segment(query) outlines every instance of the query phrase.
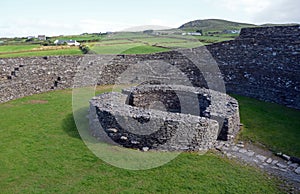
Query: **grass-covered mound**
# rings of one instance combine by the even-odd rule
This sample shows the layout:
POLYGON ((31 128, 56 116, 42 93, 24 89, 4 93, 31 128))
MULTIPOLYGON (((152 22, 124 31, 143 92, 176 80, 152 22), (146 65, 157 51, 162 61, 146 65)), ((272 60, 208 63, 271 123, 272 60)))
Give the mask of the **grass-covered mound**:
MULTIPOLYGON (((73 120, 71 103, 72 97, 71 90, 65 90, 36 95, 13 101, 0 105, 0 193, 7 193, 82 193, 208 193, 279 193, 274 180, 267 177, 253 168, 240 165, 211 153, 202 156, 197 154, 184 153, 169 163, 156 169, 140 171, 130 171, 117 168, 105 163, 93 155, 87 148, 80 138, 73 120)), ((241 110, 247 104, 241 103, 241 110)))

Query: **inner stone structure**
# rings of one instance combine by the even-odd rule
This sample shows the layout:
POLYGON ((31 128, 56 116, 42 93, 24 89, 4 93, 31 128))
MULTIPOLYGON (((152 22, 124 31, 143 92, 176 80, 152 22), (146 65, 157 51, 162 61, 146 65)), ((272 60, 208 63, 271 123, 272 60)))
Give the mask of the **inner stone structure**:
POLYGON ((236 100, 225 94, 207 89, 174 85, 170 86, 162 85, 143 85, 141 86, 125 89, 120 93, 106 93, 93 98, 90 102, 90 133, 101 141, 115 145, 120 145, 129 148, 133 148, 145 150, 151 149, 175 151, 200 150, 206 150, 212 147, 215 142, 219 140, 224 140, 231 141, 239 131, 240 124, 238 104, 236 100))

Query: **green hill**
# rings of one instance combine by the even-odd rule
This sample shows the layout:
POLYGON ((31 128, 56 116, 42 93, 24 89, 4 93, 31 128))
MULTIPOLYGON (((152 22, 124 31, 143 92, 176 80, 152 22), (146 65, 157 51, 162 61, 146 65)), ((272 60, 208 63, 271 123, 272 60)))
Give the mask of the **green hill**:
POLYGON ((221 32, 225 30, 239 30, 243 28, 252 27, 264 27, 277 26, 281 26, 300 25, 295 23, 281 24, 272 24, 270 23, 259 25, 245 23, 241 23, 230 21, 219 19, 205 19, 203 20, 196 20, 186 23, 179 27, 180 30, 188 31, 192 31, 201 30, 204 32, 221 32))
POLYGON ((218 19, 206 19, 204 20, 197 20, 186 23, 179 27, 180 30, 188 31, 203 30, 204 32, 215 31, 234 30, 239 30, 242 28, 249 27, 253 27, 257 26, 253 24, 240 23, 229 21, 218 19))

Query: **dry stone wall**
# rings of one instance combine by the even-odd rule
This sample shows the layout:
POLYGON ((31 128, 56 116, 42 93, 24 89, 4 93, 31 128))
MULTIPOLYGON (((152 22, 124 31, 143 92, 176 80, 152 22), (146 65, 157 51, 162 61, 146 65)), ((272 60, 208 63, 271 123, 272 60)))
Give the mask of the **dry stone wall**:
MULTIPOLYGON (((235 40, 210 45, 206 47, 218 64, 225 82, 226 90, 230 93, 234 93, 281 104, 298 109, 300 109, 300 31, 299 26, 286 27, 250 28, 242 30, 240 37, 235 40)), ((100 73, 100 77, 96 80, 98 84, 114 84, 117 77, 129 67, 142 61, 152 60, 162 60, 176 67, 186 75, 193 86, 200 87, 208 87, 203 75, 216 76, 220 76, 218 73, 214 74, 208 71, 200 71, 193 63, 193 62, 179 52, 173 51, 169 52, 146 55, 121 55, 113 57, 110 56, 68 56, 46 57, 15 58, 11 59, 0 59, 0 102, 6 102, 10 100, 42 92, 58 89, 69 88, 74 85, 73 78, 77 72, 91 72, 85 77, 88 79, 100 73), (110 65, 94 62, 111 57, 110 65), (86 62, 89 57, 93 58, 92 62, 86 62), (77 69, 77 67, 83 63, 86 64, 77 69)), ((202 47, 193 50, 205 54, 205 49, 202 47)), ((202 64, 205 66, 205 59, 202 64)))
POLYGON ((207 47, 215 59, 218 63, 225 80, 227 92, 239 94, 255 98, 266 101, 269 101, 300 109, 300 26, 293 26, 291 27, 250 28, 242 30, 239 38, 235 40, 211 45, 207 47))
POLYGON ((98 140, 131 148, 137 148, 143 150, 147 149, 170 150, 206 150, 212 148, 217 139, 222 140, 232 140, 238 132, 240 127, 238 104, 236 100, 223 93, 205 89, 184 86, 148 85, 141 86, 124 89, 122 93, 106 93, 93 98, 90 102, 90 112, 89 117, 91 134, 99 139, 98 140), (202 116, 198 109, 203 110, 202 116), (221 139, 219 134, 223 134, 221 139), (197 108, 198 113, 194 112, 197 108))

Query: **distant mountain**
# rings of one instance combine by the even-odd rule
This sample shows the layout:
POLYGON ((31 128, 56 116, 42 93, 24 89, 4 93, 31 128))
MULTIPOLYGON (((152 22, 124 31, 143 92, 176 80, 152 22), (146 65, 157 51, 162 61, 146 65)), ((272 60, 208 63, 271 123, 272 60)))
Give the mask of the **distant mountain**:
POLYGON ((205 32, 207 32, 218 31, 218 32, 226 30, 240 30, 241 28, 252 27, 261 27, 278 26, 287 25, 285 26, 294 25, 300 25, 298 24, 268 24, 258 25, 245 23, 241 23, 229 21, 218 19, 206 19, 204 20, 197 20, 186 23, 179 27, 180 30, 188 31, 192 31, 201 30, 205 32))
POLYGON ((197 20, 186 23, 179 27, 180 30, 191 31, 199 30, 203 30, 204 32, 213 31, 234 30, 240 30, 241 28, 250 27, 255 27, 257 26, 253 24, 241 23, 240 23, 229 21, 218 19, 207 19, 205 20, 197 20))

